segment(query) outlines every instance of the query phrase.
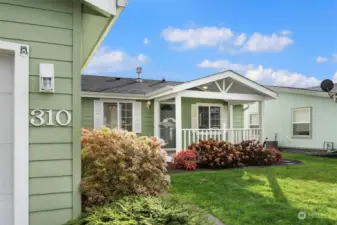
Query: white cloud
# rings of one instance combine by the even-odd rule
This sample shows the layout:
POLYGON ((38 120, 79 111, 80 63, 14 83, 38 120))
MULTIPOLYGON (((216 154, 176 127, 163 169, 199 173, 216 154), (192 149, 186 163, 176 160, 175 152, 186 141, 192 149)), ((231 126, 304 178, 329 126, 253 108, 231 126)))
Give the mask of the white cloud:
POLYGON ((180 49, 186 50, 195 49, 201 47, 216 47, 218 50, 232 52, 278 52, 283 50, 294 42, 289 36, 291 32, 287 30, 283 30, 280 35, 274 33, 267 35, 255 32, 247 40, 248 34, 246 33, 239 33, 233 32, 231 28, 220 26, 206 27, 195 27, 187 29, 181 29, 173 27, 168 27, 161 32, 161 36, 167 41, 173 44, 176 44, 175 49, 182 50, 180 49))
POLYGON ((242 51, 251 52, 279 52, 283 50, 294 42, 292 39, 287 36, 280 36, 274 33, 270 36, 261 34, 262 33, 254 33, 248 40, 243 47, 242 51))
POLYGON ((213 68, 217 69, 226 70, 230 69, 239 72, 248 78, 253 80, 264 84, 281 86, 302 87, 307 87, 316 86, 320 84, 320 80, 319 80, 314 77, 308 77, 302 74, 285 70, 275 70, 271 68, 266 68, 261 65, 245 64, 240 64, 232 63, 227 60, 218 60, 212 61, 208 60, 204 60, 200 64, 196 65, 201 68, 213 68))
POLYGON ((168 27, 161 32, 162 37, 169 42, 174 43, 179 43, 183 49, 193 49, 197 48, 201 46, 221 46, 222 42, 229 41, 233 37, 233 33, 230 28, 222 27, 206 27, 191 29, 180 29, 172 27, 168 27))
POLYGON ((250 64, 245 65, 243 64, 235 64, 231 63, 227 60, 218 60, 212 61, 205 59, 207 60, 203 60, 200 64, 196 65, 200 68, 206 68, 221 69, 234 70, 240 72, 245 72, 250 69, 254 69, 254 65, 250 64))
POLYGON ((246 39, 247 38, 245 33, 243 33, 239 35, 236 39, 234 43, 235 46, 242 46, 244 43, 246 39))
POLYGON ((135 56, 129 56, 124 52, 116 50, 110 50, 106 48, 101 48, 96 54, 87 67, 84 73, 93 74, 110 73, 126 71, 130 70, 134 70, 137 66, 141 66, 151 61, 149 57, 142 54, 139 54, 135 56))
POLYGON ((280 33, 281 35, 286 36, 290 35, 293 33, 291 31, 287 30, 281 30, 280 33))
POLYGON ((146 37, 145 36, 143 43, 145 44, 143 45, 148 45, 150 42, 150 40, 146 37))
POLYGON ((332 80, 333 80, 334 83, 337 83, 337 70, 334 75, 332 80))
POLYGON ((319 56, 316 58, 316 62, 319 63, 323 63, 328 61, 329 59, 326 57, 319 56))

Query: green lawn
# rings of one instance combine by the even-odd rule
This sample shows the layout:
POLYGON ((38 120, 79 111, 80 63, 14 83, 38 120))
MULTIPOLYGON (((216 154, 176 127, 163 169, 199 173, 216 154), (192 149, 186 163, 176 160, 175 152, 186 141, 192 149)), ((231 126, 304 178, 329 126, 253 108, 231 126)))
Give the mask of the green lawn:
POLYGON ((332 159, 309 156, 290 154, 285 154, 285 158, 289 158, 301 160, 306 163, 301 165, 263 168, 224 170, 220 171, 198 172, 175 174, 171 175, 172 185, 170 192, 178 196, 189 199, 216 216, 228 225, 296 225, 300 224, 325 225, 337 225, 337 159, 332 159), (298 212, 305 212, 307 217, 303 220, 298 219, 298 212))

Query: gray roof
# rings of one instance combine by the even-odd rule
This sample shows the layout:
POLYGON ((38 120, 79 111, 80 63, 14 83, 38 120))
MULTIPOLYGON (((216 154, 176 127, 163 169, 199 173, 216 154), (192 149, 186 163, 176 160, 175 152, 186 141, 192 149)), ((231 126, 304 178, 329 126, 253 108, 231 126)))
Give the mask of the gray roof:
MULTIPOLYGON (((308 88, 312 90, 317 90, 322 91, 320 86, 316 86, 318 87, 314 87, 308 88)), ((337 83, 334 83, 334 86, 332 90, 330 91, 333 92, 337 92, 337 83)))
POLYGON ((82 91, 95 92, 119 93, 124 94, 145 94, 169 85, 173 86, 184 82, 167 81, 163 79, 159 80, 142 79, 143 81, 142 83, 136 82, 135 78, 114 77, 108 76, 84 75, 82 75, 82 91))

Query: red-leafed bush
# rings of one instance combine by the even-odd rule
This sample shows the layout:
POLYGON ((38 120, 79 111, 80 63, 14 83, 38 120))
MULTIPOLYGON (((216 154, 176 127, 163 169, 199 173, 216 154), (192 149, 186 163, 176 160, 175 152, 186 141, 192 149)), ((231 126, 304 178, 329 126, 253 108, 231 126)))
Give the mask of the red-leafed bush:
POLYGON ((174 161, 177 167, 177 168, 181 169, 190 170, 195 170, 197 166, 196 163, 196 152, 192 150, 188 150, 180 152, 175 156, 174 161))
POLYGON ((261 144, 253 140, 244 141, 238 144, 233 144, 229 142, 213 140, 212 138, 208 140, 203 140, 198 143, 194 143, 188 147, 191 150, 196 151, 198 157, 197 158, 198 165, 206 167, 215 168, 231 168, 249 166, 278 164, 282 163, 282 153, 276 150, 272 150, 268 148, 264 148, 261 144))
POLYGON ((280 151, 274 148, 270 148, 269 150, 272 156, 273 165, 274 164, 282 164, 284 162, 283 157, 283 153, 280 151))

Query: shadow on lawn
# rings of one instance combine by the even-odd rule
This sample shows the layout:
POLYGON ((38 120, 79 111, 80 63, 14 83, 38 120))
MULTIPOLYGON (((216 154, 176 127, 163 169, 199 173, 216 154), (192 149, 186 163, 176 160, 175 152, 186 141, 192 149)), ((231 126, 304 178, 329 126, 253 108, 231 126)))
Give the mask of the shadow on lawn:
POLYGON ((192 200, 216 216, 228 225, 265 225, 274 224, 291 225, 295 224, 324 225, 335 225, 336 221, 324 218, 314 218, 308 214, 305 220, 298 219, 298 213, 303 210, 295 208, 290 204, 283 192, 273 172, 267 170, 263 175, 267 177, 268 183, 268 187, 264 181, 259 179, 254 176, 255 172, 258 174, 263 170, 254 170, 254 171, 239 169, 241 170, 234 170, 228 173, 222 171, 212 172, 206 172, 191 174, 178 174, 172 176, 172 187, 171 192, 176 195, 181 195, 192 200), (271 189, 272 197, 262 193, 267 190, 271 189))

